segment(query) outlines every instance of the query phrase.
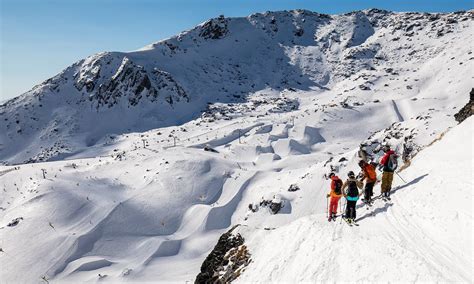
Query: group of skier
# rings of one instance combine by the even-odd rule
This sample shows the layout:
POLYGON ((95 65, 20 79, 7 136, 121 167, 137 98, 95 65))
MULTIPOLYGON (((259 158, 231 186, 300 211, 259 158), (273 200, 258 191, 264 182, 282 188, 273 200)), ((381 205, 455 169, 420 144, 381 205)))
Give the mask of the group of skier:
POLYGON ((349 224, 355 223, 356 217, 356 204, 360 196, 364 195, 362 200, 367 206, 371 206, 375 199, 380 198, 386 201, 390 200, 390 193, 392 185, 394 171, 397 167, 397 154, 391 149, 389 145, 384 145, 382 149, 384 154, 379 163, 370 163, 366 153, 363 149, 359 155, 361 159, 358 164, 361 169, 360 173, 357 177, 353 171, 349 171, 347 180, 344 183, 333 171, 328 175, 331 181, 330 190, 326 197, 330 199, 328 211, 328 221, 332 221, 336 219, 338 206, 341 197, 346 198, 346 208, 343 217, 349 224), (373 189, 377 180, 376 165, 382 172, 381 194, 377 197, 373 198, 373 189), (360 194, 359 192, 363 187, 363 190, 360 194))

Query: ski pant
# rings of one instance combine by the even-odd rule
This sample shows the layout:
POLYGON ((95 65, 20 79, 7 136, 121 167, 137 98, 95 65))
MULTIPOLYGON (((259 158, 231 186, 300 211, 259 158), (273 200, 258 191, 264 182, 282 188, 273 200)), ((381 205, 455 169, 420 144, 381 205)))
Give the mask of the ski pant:
POLYGON ((385 172, 384 170, 382 177, 381 189, 381 193, 384 193, 389 194, 391 189, 393 178, 394 173, 392 172, 385 172))
POLYGON ((373 188, 375 184, 375 182, 367 182, 364 189, 364 199, 366 202, 370 200, 373 195, 373 188))
POLYGON ((355 219, 356 217, 356 205, 357 201, 349 201, 348 199, 346 206, 346 210, 345 217, 349 219, 355 219))
POLYGON ((338 203, 340 199, 340 196, 336 197, 335 196, 331 196, 329 208, 329 213, 331 214, 332 212, 335 216, 337 213, 338 203))

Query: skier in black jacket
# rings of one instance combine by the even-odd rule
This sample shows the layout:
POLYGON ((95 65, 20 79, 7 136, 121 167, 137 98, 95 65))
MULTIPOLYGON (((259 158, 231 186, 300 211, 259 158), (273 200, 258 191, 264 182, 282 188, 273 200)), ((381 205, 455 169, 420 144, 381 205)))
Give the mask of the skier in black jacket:
POLYGON ((345 217, 348 221, 350 223, 354 222, 356 218, 356 203, 360 196, 359 191, 363 186, 363 182, 357 180, 353 171, 349 171, 348 175, 348 179, 344 183, 342 189, 344 196, 347 200, 346 210, 345 217), (347 191, 344 190, 347 188, 347 191))

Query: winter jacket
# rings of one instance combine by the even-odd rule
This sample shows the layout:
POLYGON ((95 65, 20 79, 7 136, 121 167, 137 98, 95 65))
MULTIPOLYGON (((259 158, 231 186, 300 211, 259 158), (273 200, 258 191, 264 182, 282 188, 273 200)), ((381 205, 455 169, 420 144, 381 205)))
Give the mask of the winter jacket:
POLYGON ((389 169, 388 166, 389 159, 392 154, 394 154, 396 153, 392 150, 388 150, 382 158, 381 157, 380 163, 383 167, 383 171, 386 172, 393 172, 393 170, 389 169))
POLYGON ((374 166, 370 164, 366 164, 362 169, 363 173, 363 177, 362 180, 366 179, 366 183, 371 183, 376 182, 376 175, 375 168, 374 166))
POLYGON ((338 176, 335 176, 331 177, 331 189, 330 196, 333 197, 340 197, 342 194, 342 188, 341 190, 341 194, 336 194, 334 190, 335 190, 336 186, 336 181, 340 179, 339 178, 338 176))
POLYGON ((359 198, 359 194, 360 196, 358 189, 362 189, 363 185, 363 183, 356 179, 350 178, 345 181, 343 185, 342 190, 344 193, 344 195, 348 201, 357 201, 359 198), (343 190, 348 189, 347 192, 343 190))

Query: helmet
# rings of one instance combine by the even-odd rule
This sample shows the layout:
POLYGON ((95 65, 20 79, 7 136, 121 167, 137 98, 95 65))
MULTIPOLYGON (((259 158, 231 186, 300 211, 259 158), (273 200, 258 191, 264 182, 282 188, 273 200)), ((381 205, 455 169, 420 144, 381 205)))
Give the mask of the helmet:
POLYGON ((353 171, 349 171, 348 173, 348 177, 353 178, 355 178, 355 175, 353 171))
POLYGON ((335 174, 336 173, 332 172, 329 174, 329 178, 333 178, 331 177, 335 176, 335 174))
POLYGON ((385 144, 383 147, 383 151, 386 152, 390 150, 390 145, 389 144, 385 144))
POLYGON ((358 164, 361 168, 362 167, 367 163, 363 160, 360 160, 358 164))

